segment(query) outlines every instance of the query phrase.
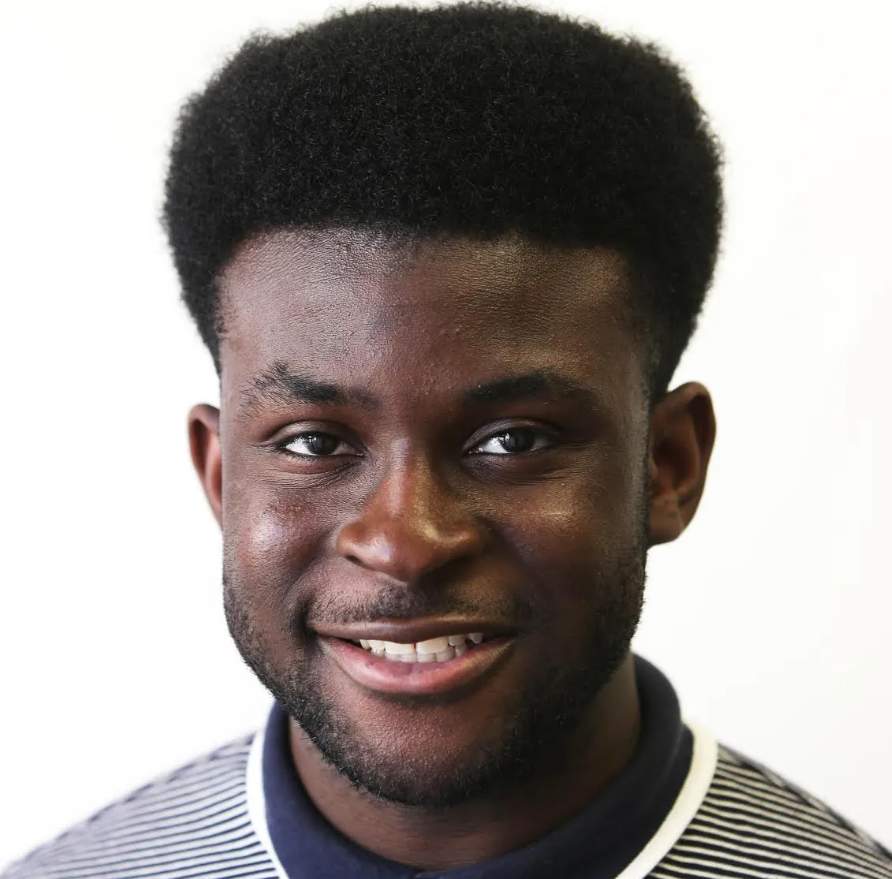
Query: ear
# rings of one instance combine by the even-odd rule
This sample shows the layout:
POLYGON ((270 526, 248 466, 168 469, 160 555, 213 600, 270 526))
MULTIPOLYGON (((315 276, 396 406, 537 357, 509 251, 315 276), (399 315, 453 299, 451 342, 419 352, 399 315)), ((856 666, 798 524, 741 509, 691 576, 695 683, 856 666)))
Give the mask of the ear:
POLYGON ((715 439, 716 423, 710 394, 704 386, 691 382, 683 385, 665 395, 654 407, 651 420, 651 434, 648 457, 649 497, 649 542, 651 546, 671 541, 679 536, 694 516, 703 493, 708 465, 715 439))
POLYGON ((222 459, 219 432, 219 409, 206 404, 200 404, 192 408, 188 417, 188 425, 189 441, 192 461, 198 475, 207 498, 218 523, 222 525, 222 459))

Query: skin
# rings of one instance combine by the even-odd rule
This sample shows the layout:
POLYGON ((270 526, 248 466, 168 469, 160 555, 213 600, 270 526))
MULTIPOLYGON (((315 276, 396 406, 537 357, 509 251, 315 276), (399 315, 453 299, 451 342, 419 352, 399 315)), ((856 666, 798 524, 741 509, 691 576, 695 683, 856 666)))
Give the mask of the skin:
POLYGON ((333 767, 296 722, 291 735, 293 761, 311 800, 342 834, 383 857, 421 869, 447 869, 483 861, 539 838, 591 802, 628 761, 638 738, 640 716, 630 646, 641 592, 646 549, 679 536, 697 510, 716 431, 710 395, 700 383, 684 384, 650 405, 637 344, 625 318, 630 300, 625 260, 604 248, 560 249, 512 239, 484 242, 458 238, 407 246, 353 232, 301 233, 278 231, 244 242, 220 276, 225 329, 221 345, 221 409, 199 404, 189 415, 192 461, 223 531, 227 618, 242 653, 268 686, 303 703, 322 698, 355 760, 401 795, 383 799, 333 767), (332 660, 319 631, 344 619, 443 617, 455 608, 510 626, 510 651, 490 675, 447 699, 386 699, 355 684, 332 660), (496 753, 548 673, 572 681, 613 641, 609 674, 521 774, 437 805, 429 796, 469 769, 482 751, 496 753), (295 400, 284 377, 302 376, 349 391, 347 400, 295 400), (520 394, 468 395, 485 383, 526 375, 559 377, 520 394), (602 618, 624 624, 599 646, 593 621, 602 618), (608 598, 625 608, 614 618, 608 598))

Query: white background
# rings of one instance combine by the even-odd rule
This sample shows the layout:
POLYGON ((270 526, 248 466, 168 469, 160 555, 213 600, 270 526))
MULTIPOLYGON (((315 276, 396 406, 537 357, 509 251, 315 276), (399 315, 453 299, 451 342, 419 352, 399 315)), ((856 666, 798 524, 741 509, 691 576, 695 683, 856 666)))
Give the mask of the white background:
MULTIPOLYGON (((259 724, 269 702, 229 643, 220 606, 220 541, 188 462, 184 416, 192 402, 216 399, 215 374, 186 316, 157 221, 165 155, 177 106, 253 28, 284 29, 322 16, 328 6, 304 0, 159 0, 132 2, 7 0, 0 7, 0 196, 2 553, 0 557, 0 864, 147 780, 259 724)), ((727 148, 728 229, 711 302, 677 379, 702 379, 714 392, 720 429, 708 488, 697 521, 679 543, 652 552, 648 604, 637 647, 671 675, 687 711, 721 737, 819 795, 886 843, 892 842, 892 709, 890 703, 892 580, 888 565, 892 353, 889 248, 892 203, 889 33, 892 5, 881 0, 839 3, 569 0, 554 7, 658 40, 686 66, 727 148)))

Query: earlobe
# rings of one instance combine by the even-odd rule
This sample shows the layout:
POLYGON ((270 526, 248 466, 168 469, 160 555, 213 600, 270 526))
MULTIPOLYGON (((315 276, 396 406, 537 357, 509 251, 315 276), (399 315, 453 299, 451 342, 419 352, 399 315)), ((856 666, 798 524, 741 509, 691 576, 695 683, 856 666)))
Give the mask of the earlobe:
POLYGON ((188 417, 188 427, 190 450, 193 463, 218 524, 222 524, 222 458, 219 431, 219 410, 215 407, 205 404, 200 404, 192 408, 188 417))
POLYGON ((707 470, 715 438, 716 422, 710 394, 702 384, 692 382, 681 386, 663 397, 654 407, 651 424, 651 439, 648 458, 649 498, 649 544, 654 545, 674 540, 683 532, 695 514, 704 489, 707 470))

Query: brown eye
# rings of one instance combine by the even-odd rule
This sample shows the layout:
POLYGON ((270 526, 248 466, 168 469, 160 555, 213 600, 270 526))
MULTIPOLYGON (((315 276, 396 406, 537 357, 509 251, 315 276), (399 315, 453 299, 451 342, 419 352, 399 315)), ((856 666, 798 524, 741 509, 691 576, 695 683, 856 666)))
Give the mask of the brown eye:
POLYGON ((526 427, 521 427, 504 430, 490 437, 482 443, 474 450, 476 454, 505 455, 521 454, 533 451, 546 447, 549 443, 548 438, 542 431, 526 427))
POLYGON ((294 455, 313 457, 321 457, 333 455, 342 446, 346 449, 351 448, 337 437, 330 434, 319 432, 306 432, 293 437, 282 447, 294 455))

